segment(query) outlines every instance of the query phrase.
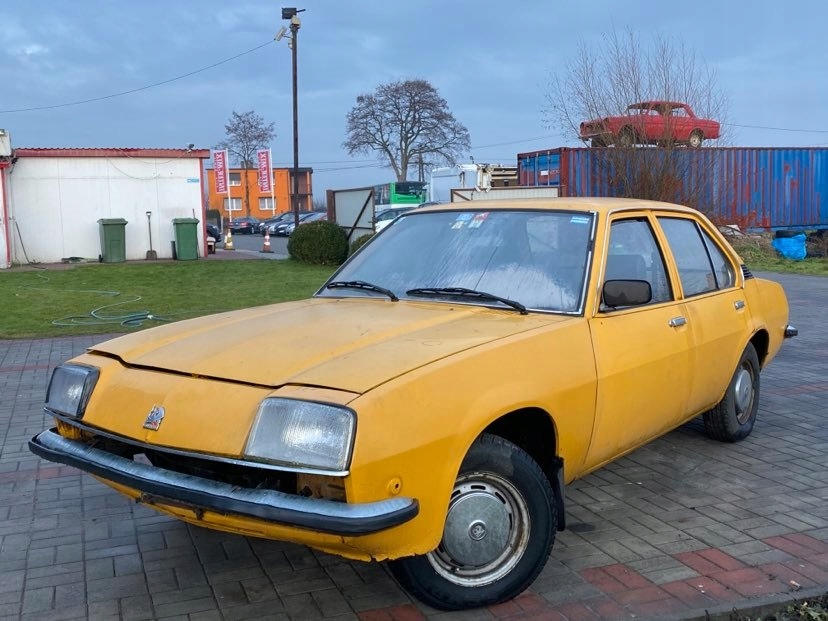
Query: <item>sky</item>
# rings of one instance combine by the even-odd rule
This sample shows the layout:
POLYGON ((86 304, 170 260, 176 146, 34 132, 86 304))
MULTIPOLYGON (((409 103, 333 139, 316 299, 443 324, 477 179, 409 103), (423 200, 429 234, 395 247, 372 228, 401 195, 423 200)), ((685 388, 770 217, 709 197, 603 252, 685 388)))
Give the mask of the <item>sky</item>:
MULTIPOLYGON (((324 199, 324 190, 362 187, 394 180, 392 171, 372 154, 349 155, 344 148, 347 115, 358 95, 372 92, 380 84, 407 78, 427 79, 445 100, 454 116, 468 128, 473 146, 467 160, 515 166, 517 153, 583 144, 543 120, 551 75, 560 75, 581 46, 596 50, 608 33, 630 30, 645 43, 658 36, 685 44, 713 72, 728 102, 730 144, 738 146, 828 146, 828 3, 823 0, 697 0, 690 2, 583 0, 576 2, 537 0, 509 3, 486 0, 304 0, 298 42, 299 165, 312 167, 315 199, 324 199)), ((224 126, 234 112, 253 111, 275 126, 276 137, 271 145, 275 165, 293 166, 291 55, 286 39, 273 40, 282 25, 281 5, 261 0, 140 0, 4 0, 0 5, 0 127, 10 132, 13 147, 80 147, 211 148, 225 138, 224 126)))

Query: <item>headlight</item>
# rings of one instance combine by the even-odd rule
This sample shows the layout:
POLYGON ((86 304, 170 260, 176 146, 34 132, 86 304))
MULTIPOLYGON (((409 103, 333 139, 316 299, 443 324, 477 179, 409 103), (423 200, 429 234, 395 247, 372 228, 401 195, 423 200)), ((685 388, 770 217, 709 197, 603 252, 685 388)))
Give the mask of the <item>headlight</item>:
POLYGON ((354 412, 347 408, 328 404, 273 397, 265 399, 260 405, 253 427, 245 448, 245 456, 256 460, 296 467, 342 472, 347 470, 350 460, 356 420, 354 412))
POLYGON ((72 364, 67 364, 57 367, 53 373, 47 391, 46 408, 60 413, 79 418, 83 416, 87 404, 99 376, 99 372, 97 368, 72 364))

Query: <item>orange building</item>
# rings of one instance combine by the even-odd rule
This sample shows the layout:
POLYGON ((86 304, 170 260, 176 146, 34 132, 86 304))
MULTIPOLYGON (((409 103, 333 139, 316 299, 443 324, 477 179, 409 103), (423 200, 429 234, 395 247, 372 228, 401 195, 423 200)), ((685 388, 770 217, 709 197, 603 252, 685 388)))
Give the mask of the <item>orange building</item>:
MULTIPOLYGON (((217 194, 215 190, 215 171, 211 168, 207 169, 208 201, 207 209, 220 211, 223 219, 230 219, 248 215, 261 219, 293 209, 293 204, 291 200, 292 190, 293 168, 272 168, 274 192, 260 192, 258 185, 258 169, 229 168, 229 201, 227 194, 217 194)), ((298 168, 299 178, 299 211, 312 211, 313 196, 312 191, 312 168, 298 168)))

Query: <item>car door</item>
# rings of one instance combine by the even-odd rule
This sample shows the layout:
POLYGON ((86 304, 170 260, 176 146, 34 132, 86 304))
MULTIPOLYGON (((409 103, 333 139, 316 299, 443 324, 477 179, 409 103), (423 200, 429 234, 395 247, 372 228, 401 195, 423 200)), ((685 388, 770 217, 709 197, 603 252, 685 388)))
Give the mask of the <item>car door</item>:
POLYGON ((666 129, 665 118, 663 111, 663 107, 657 104, 651 104, 646 119, 646 137, 648 141, 651 141, 660 139, 664 136, 666 129))
POLYGON ((693 124, 693 119, 688 116, 688 112, 684 106, 678 106, 673 108, 672 113, 672 138, 679 141, 687 141, 691 132, 694 129, 693 124))
POLYGON ((681 293, 687 313, 687 321, 694 340, 693 381, 689 397, 690 413, 698 413, 709 408, 719 401, 728 385, 751 332, 744 291, 739 276, 738 265, 693 216, 660 215, 657 220, 664 235, 679 276, 681 293))
POLYGON ((600 281, 620 279, 645 280, 650 284, 653 294, 650 304, 610 309, 600 303, 590 320, 597 374, 597 394, 595 422, 586 466, 593 469, 675 426, 685 415, 689 390, 692 340, 685 322, 687 310, 674 293, 664 255, 656 237, 652 220, 643 213, 633 217, 617 217, 610 222, 600 281))

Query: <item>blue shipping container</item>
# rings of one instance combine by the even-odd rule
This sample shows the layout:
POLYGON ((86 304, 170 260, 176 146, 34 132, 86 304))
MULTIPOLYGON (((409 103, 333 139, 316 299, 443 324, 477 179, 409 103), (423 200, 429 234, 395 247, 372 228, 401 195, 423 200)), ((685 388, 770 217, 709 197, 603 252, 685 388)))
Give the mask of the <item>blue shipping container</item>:
MULTIPOLYGON (((748 222, 762 229, 797 229, 828 228, 828 148, 711 147, 695 149, 683 148, 673 150, 670 157, 679 158, 678 170, 693 171, 701 175, 700 203, 708 214, 724 221, 748 222)), ((600 159, 601 149, 561 148, 517 154, 520 186, 560 186, 561 196, 613 196, 619 192, 612 182, 611 173, 600 159)))

